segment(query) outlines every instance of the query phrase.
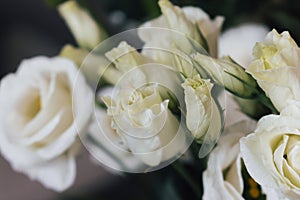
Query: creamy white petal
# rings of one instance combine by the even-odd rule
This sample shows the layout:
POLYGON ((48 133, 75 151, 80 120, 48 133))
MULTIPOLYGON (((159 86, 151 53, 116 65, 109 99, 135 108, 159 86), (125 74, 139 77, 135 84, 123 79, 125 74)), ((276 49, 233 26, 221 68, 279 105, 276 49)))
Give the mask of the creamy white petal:
POLYGON ((88 11, 82 7, 75 1, 71 0, 63 3, 58 6, 58 10, 60 14, 63 18, 73 34, 78 44, 82 47, 89 48, 87 49, 92 49, 106 37, 106 33, 104 31, 97 23, 92 17, 88 11))
POLYGON ((40 182, 47 188, 54 190, 58 192, 61 192, 65 190, 71 186, 75 180, 76 174, 76 162, 74 156, 75 155, 63 155, 51 161, 40 163, 38 165, 27 167, 29 168, 16 169, 27 174, 28 174, 31 179, 36 180, 40 182))
POLYGON ((90 117, 93 105, 93 98, 92 91, 86 83, 83 76, 78 71, 74 63, 67 59, 59 58, 36 57, 22 62, 16 73, 5 77, 1 80, 0 91, 0 147, 2 155, 7 159, 15 170, 25 173, 33 179, 39 181, 48 188, 58 191, 66 190, 73 182, 76 174, 75 165, 75 157, 78 151, 73 150, 75 145, 77 150, 80 145, 77 145, 77 133, 84 133, 84 129, 88 122, 90 117), (75 80, 80 86, 75 88, 75 80))
POLYGON ((242 66, 246 68, 250 63, 252 59, 252 49, 256 42, 261 42, 267 34, 268 30, 266 26, 259 24, 250 23, 248 24, 242 24, 236 27, 227 30, 223 33, 219 39, 219 55, 220 57, 229 55, 231 57, 242 66))
POLYGON ((240 138, 246 135, 254 129, 256 124, 254 121, 248 120, 250 121, 242 121, 235 124, 226 128, 224 132, 219 139, 217 147, 211 152, 208 161, 207 169, 203 174, 204 194, 203 199, 214 199, 218 200, 225 199, 234 199, 239 200, 243 199, 242 195, 244 187, 241 168, 242 168, 241 162, 239 142, 240 138))
POLYGON ((300 194, 299 183, 300 185, 300 178, 296 171, 297 167, 293 169, 291 154, 297 155, 298 154, 290 150, 297 146, 297 142, 299 137, 300 131, 298 114, 294 115, 294 112, 290 112, 288 116, 286 111, 292 108, 296 111, 299 111, 299 107, 293 105, 284 110, 284 115, 270 115, 262 118, 259 122, 257 128, 254 133, 242 139, 240 143, 242 156, 248 172, 258 183, 262 185, 263 190, 268 194, 270 190, 270 195, 274 195, 273 190, 276 190, 279 199, 298 199, 300 194))

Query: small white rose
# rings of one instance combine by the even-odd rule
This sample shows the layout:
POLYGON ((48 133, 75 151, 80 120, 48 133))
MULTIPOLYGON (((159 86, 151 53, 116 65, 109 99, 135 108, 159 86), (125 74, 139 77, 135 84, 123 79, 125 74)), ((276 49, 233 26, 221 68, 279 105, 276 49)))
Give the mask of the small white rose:
POLYGON ((72 0, 60 4, 58 7, 58 10, 60 14, 67 24, 74 36, 77 42, 81 47, 89 49, 92 49, 97 45, 106 37, 106 33, 102 29, 92 17, 87 10, 81 7, 76 1, 72 0))
MULTIPOLYGON (((186 135, 180 126, 180 122, 170 110, 169 99, 173 100, 169 92, 174 93, 176 98, 181 97, 182 91, 179 87, 181 80, 177 72, 170 68, 160 64, 160 62, 155 62, 141 54, 134 48, 125 42, 121 42, 118 46, 105 53, 105 57, 111 62, 109 65, 112 69, 117 71, 119 80, 115 80, 115 89, 111 91, 109 95, 103 95, 102 99, 107 108, 107 113, 99 111, 95 119, 103 119, 102 122, 92 124, 90 136, 94 139, 87 141, 87 146, 95 158, 103 164, 107 166, 118 170, 132 172, 140 172, 157 168, 168 163, 181 155, 186 148, 186 135)), ((178 107, 178 104, 173 107, 178 107)), ((193 138, 189 137, 190 141, 193 138)))
POLYGON ((153 84, 137 89, 130 89, 122 88, 114 94, 109 97, 103 97, 103 99, 108 108, 107 111, 107 115, 109 116, 111 128, 111 132, 115 132, 115 136, 117 140, 122 141, 122 145, 119 143, 115 145, 122 149, 132 153, 136 157, 140 159, 144 163, 150 166, 157 166, 162 162, 179 156, 185 149, 186 138, 185 133, 179 131, 179 120, 172 114, 168 108, 168 100, 163 101, 158 91, 159 90, 158 85, 153 84))
POLYGON ((204 191, 203 200, 210 200, 212 199, 217 200, 229 199, 234 200, 243 200, 242 194, 244 189, 244 185, 242 175, 242 168, 240 152, 239 147, 239 140, 243 137, 255 129, 256 122, 249 120, 247 121, 242 121, 235 124, 226 128, 224 132, 219 139, 217 147, 212 151, 209 157, 207 167, 203 174, 203 181, 204 191))
POLYGON ((248 172, 254 179, 254 180, 260 184, 266 193, 278 197, 278 199, 300 199, 300 163, 299 165, 300 145, 300 108, 299 102, 295 102, 283 110, 280 115, 269 115, 264 117, 259 121, 255 132, 240 140, 241 154, 248 172))
POLYGON ((264 42, 256 44, 253 51, 254 60, 251 63, 247 70, 257 81, 259 85, 270 99, 276 108, 279 112, 287 106, 287 100, 300 100, 300 50, 296 43, 291 37, 288 32, 284 32, 279 35, 276 30, 272 30, 265 38, 264 42))
POLYGON ((45 187, 58 191, 62 191, 68 188, 74 181, 76 174, 76 169, 75 156, 77 152, 78 144, 78 140, 77 133, 83 133, 88 122, 92 112, 93 94, 82 75, 78 73, 76 66, 69 60, 57 57, 56 58, 36 57, 22 62, 15 74, 8 75, 1 80, 0 91, 0 148, 3 155, 10 163, 15 170, 27 174, 31 179, 40 181, 45 187), (80 87, 74 89, 75 83, 75 79, 80 87))

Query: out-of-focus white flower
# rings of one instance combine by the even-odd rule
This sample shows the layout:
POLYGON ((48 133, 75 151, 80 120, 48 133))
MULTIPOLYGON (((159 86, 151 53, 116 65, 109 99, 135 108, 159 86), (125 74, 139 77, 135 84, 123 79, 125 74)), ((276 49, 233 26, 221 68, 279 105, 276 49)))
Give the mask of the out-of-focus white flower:
POLYGON ((214 142, 218 138, 221 131, 222 127, 221 115, 213 98, 211 94, 211 90, 213 85, 209 80, 203 80, 198 74, 192 78, 187 78, 182 85, 184 89, 184 95, 186 107, 186 121, 187 127, 191 132, 197 141, 202 142, 206 136, 209 142, 214 142))
POLYGON ((204 191, 203 200, 210 200, 212 199, 217 200, 229 199, 234 200, 243 200, 242 194, 244 189, 244 185, 242 175, 242 168, 240 152, 239 145, 239 140, 246 135, 255 129, 256 122, 250 121, 242 121, 231 126, 226 129, 219 139, 217 147, 211 152, 209 157, 206 171, 204 171, 203 176, 203 181, 204 191))
POLYGON ((273 30, 266 36, 265 40, 261 43, 257 43, 254 48, 253 53, 254 59, 251 63, 247 70, 257 81, 259 85, 270 99, 275 107, 279 112, 286 107, 289 100, 300 100, 300 49, 287 31, 280 34, 275 30, 273 30))
POLYGON ((87 10, 81 7, 76 1, 72 0, 66 2, 61 4, 58 6, 58 10, 60 14, 70 29, 76 40, 79 45, 84 48, 91 49, 92 49, 97 45, 106 37, 106 33, 102 29, 92 17, 87 10))
POLYGON ((250 24, 242 24, 236 27, 227 30, 223 33, 219 39, 219 56, 229 56, 242 66, 246 68, 250 63, 252 59, 252 50, 256 42, 260 42, 264 39, 268 32, 268 30, 266 26, 259 24, 248 23, 250 24))
POLYGON ((141 54, 125 42, 121 42, 117 47, 105 53, 105 57, 111 62, 110 65, 121 74, 120 79, 116 82, 113 90, 107 95, 102 95, 101 97, 107 108, 107 113, 102 112, 98 112, 98 118, 105 119, 97 125, 94 124, 94 131, 98 126, 98 133, 95 131, 90 135, 96 139, 100 146, 90 143, 88 145, 88 149, 92 149, 95 158, 104 164, 114 169, 135 172, 151 169, 157 167, 165 161, 170 161, 182 154, 186 147, 186 136, 181 127, 179 121, 169 109, 169 101, 173 102, 168 92, 177 90, 180 85, 178 74, 168 67, 162 66, 159 62, 155 62, 141 54), (129 160, 135 161, 132 164, 129 160), (106 153, 103 149, 107 149, 106 153))
POLYGON ((261 185, 266 193, 270 195, 275 192, 278 199, 300 199, 300 180, 299 176, 300 172, 299 158, 300 152, 299 146, 300 140, 300 126, 299 122, 300 118, 300 106, 299 102, 295 102, 285 108, 280 115, 269 115, 264 117, 259 121, 255 132, 240 140, 241 154, 248 172, 254 179, 257 182, 261 185))
POLYGON ((78 133, 84 133, 92 112, 93 98, 93 93, 85 81, 84 77, 78 71, 75 65, 69 60, 57 57, 56 58, 36 57, 22 62, 15 74, 8 75, 1 80, 0 91, 0 148, 3 155, 10 163, 15 170, 27 174, 31 179, 39 181, 46 187, 58 191, 62 191, 68 188, 74 181, 76 174, 76 169, 75 156, 78 151, 78 133), (78 87, 74 88, 75 84, 75 79, 78 87))
POLYGON ((215 57, 217 56, 217 45, 219 33, 224 19, 219 16, 212 20, 209 17, 204 11, 199 8, 193 7, 186 7, 180 8, 171 4, 168 0, 161 0, 159 2, 163 15, 153 20, 147 22, 142 25, 138 31, 140 37, 145 43, 143 50, 143 54, 146 55, 154 60, 159 60, 165 64, 172 64, 172 49, 175 46, 187 53, 191 53, 191 49, 196 47, 195 45, 207 46, 211 55, 215 57), (160 30, 156 28, 163 28, 160 30), (171 51, 171 52, 165 51, 167 50, 171 51))

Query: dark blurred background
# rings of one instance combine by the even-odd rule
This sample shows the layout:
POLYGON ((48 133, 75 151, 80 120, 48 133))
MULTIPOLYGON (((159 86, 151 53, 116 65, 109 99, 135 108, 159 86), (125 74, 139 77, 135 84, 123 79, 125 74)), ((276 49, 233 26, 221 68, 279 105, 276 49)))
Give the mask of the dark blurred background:
MULTIPOLYGON (((15 69, 22 59, 38 55, 56 55, 64 44, 69 43, 74 43, 73 38, 56 11, 54 7, 65 0, 2 0, 0 3, 0 22, 1 26, 0 39, 1 44, 0 49, 1 66, 0 77, 15 69)), ((271 28, 275 28, 279 31, 288 30, 299 44, 300 36, 300 19, 299 15, 300 5, 300 0, 173 0, 172 2, 178 5, 183 6, 189 5, 194 6, 199 6, 213 17, 217 15, 223 15, 226 19, 223 28, 223 30, 243 22, 257 22, 266 24, 271 28)), ((135 27, 142 22, 160 15, 160 11, 157 5, 157 0, 142 0, 138 1, 132 0, 78 0, 81 4, 92 9, 94 15, 97 19, 110 34, 115 34, 127 29, 135 27)))
MULTIPOLYGON (((75 44, 74 40, 64 23, 56 11, 55 6, 64 0, 0 0, 0 59, 1 63, 0 78, 10 72, 15 71, 21 60, 38 55, 54 56, 58 54, 63 45, 67 43, 75 44)), ((169 168, 156 172, 139 176, 135 175, 128 175, 124 176, 110 174, 101 167, 93 165, 89 159, 87 153, 83 153, 78 160, 78 174, 75 185, 65 193, 59 194, 46 190, 39 184, 31 181, 24 175, 12 171, 8 163, 0 156, 0 200, 9 200, 29 199, 33 200, 68 199, 120 199, 153 199, 153 196, 145 196, 146 191, 150 192, 157 187, 152 180, 156 177, 170 172, 169 168), (140 180, 148 180, 146 185, 142 185, 146 182, 140 180)), ((275 28, 279 31, 288 30, 299 45, 300 37, 300 19, 299 15, 300 5, 300 0, 171 0, 176 4, 182 6, 199 6, 212 16, 223 15, 226 19, 223 30, 244 22, 261 22, 271 28, 275 28)), ((93 14, 110 35, 138 26, 142 22, 161 15, 156 0, 92 0, 88 1, 78 0, 83 5, 92 9, 93 14)), ((168 187, 163 189, 168 192, 168 187)))

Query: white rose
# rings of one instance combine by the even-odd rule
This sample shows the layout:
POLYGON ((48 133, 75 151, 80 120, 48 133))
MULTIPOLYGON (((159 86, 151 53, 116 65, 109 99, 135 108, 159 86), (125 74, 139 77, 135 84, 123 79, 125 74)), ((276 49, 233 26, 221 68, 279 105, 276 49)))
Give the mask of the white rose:
MULTIPOLYGON (((107 107, 107 114, 100 110, 96 112, 95 120, 100 122, 94 122, 90 127, 90 133, 85 144, 94 157, 104 165, 117 170, 132 172, 143 172, 147 170, 155 169, 172 161, 180 156, 187 147, 187 142, 179 121, 171 112, 168 107, 172 107, 167 99, 171 99, 170 90, 179 100, 183 92, 180 88, 181 79, 175 71, 169 67, 162 65, 158 62, 154 62, 150 59, 139 53, 136 49, 124 42, 120 42, 118 46, 112 49, 104 54, 108 61, 109 68, 117 72, 110 75, 117 75, 113 92, 103 96, 102 98, 107 107), (149 83, 158 83, 153 85, 149 86, 149 83), (161 85, 165 87, 157 86, 161 85)), ((192 141, 192 136, 188 138, 192 141)))
POLYGON ((192 40, 197 43, 204 46, 208 45, 209 53, 216 58, 217 54, 217 44, 220 31, 224 18, 219 16, 212 20, 209 17, 204 11, 199 8, 193 7, 186 7, 180 8, 171 4, 168 0, 163 0, 159 1, 159 5, 162 11, 163 15, 153 20, 147 22, 142 25, 138 31, 139 37, 146 43, 143 49, 143 53, 154 60, 159 60, 165 64, 172 64, 172 53, 165 50, 171 50, 174 44, 185 52, 190 54, 191 43, 186 39, 192 40), (151 30, 152 26, 157 29, 151 30), (204 35, 206 41, 202 40, 204 35), (160 30, 156 28, 164 28, 160 30), (168 32, 167 28, 171 29, 168 32), (202 35, 198 32, 201 31, 202 35), (184 36, 180 34, 181 32, 184 36))
POLYGON ((83 133, 92 112, 93 94, 85 81, 83 76, 77 72, 76 66, 70 61, 66 59, 57 57, 56 58, 36 57, 22 62, 15 74, 8 75, 2 79, 0 89, 0 148, 3 155, 10 163, 15 170, 27 174, 31 179, 39 181, 46 187, 58 191, 62 191, 66 189, 73 183, 76 173, 75 156, 77 152, 77 133, 83 133), (74 90, 75 80, 78 85, 74 90))
POLYGON ((162 100, 162 99, 158 91, 158 85, 154 84, 137 89, 122 88, 114 94, 109 97, 103 97, 103 99, 108 108, 107 113, 111 123, 100 124, 103 128, 103 130, 110 129, 110 131, 106 131, 106 134, 114 133, 115 137, 113 144, 124 151, 130 152, 146 164, 153 167, 158 165, 162 162, 179 156, 185 149, 186 137, 184 132, 179 131, 180 125, 178 119, 172 114, 168 108, 169 100, 162 100), (115 141, 122 141, 121 143, 115 141))
POLYGON ((256 123, 253 121, 245 121, 239 122, 227 128, 221 136, 218 142, 217 146, 211 153, 208 160, 207 168, 203 174, 203 181, 204 191, 203 200, 209 200, 213 199, 216 200, 228 199, 235 200, 239 200, 243 199, 242 195, 244 188, 242 173, 242 166, 240 153, 239 146, 239 140, 247 134, 254 130, 256 123))
POLYGON ((214 85, 208 80, 203 80, 198 74, 192 78, 187 78, 182 85, 184 89, 184 95, 186 107, 186 121, 187 127, 191 132, 197 141, 202 142, 206 136, 209 142, 216 141, 221 131, 222 127, 221 115, 218 109, 214 99, 211 94, 211 90, 214 85))
POLYGON ((256 44, 253 51, 254 60, 251 63, 247 70, 257 81, 259 85, 265 92, 279 112, 287 106, 287 100, 300 100, 300 50, 296 43, 291 37, 288 32, 284 32, 279 35, 276 30, 272 30, 265 38, 264 42, 256 44))
POLYGON ((269 194, 276 192, 276 196, 280 199, 300 199, 300 167, 299 160, 300 150, 299 146, 300 142, 300 103, 294 103, 283 110, 280 115, 269 115, 264 117, 259 121, 255 132, 240 140, 242 158, 249 173, 254 179, 257 182, 261 185, 268 195, 269 194))

